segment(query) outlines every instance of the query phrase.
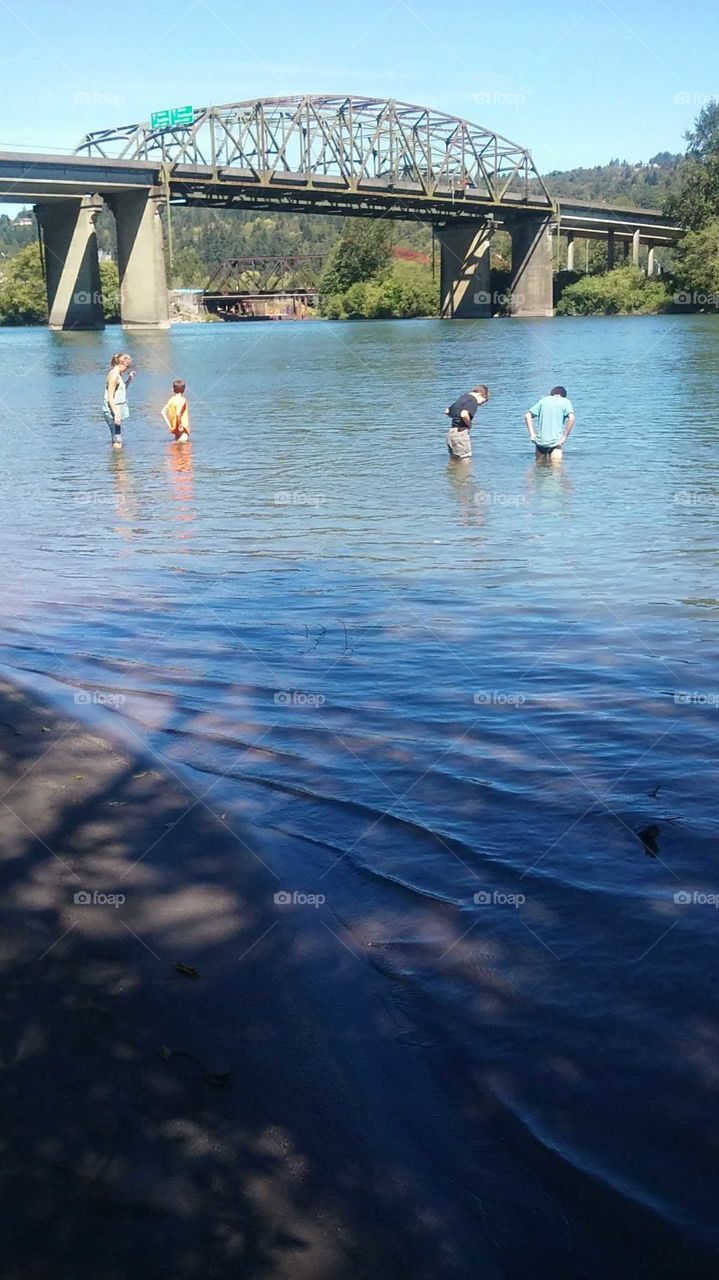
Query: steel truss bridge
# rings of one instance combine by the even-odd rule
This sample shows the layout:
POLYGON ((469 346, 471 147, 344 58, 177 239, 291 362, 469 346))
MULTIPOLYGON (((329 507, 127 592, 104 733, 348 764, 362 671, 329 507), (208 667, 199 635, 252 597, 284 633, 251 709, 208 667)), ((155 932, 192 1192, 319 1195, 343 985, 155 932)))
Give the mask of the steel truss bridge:
POLYGON ((440 246, 440 303, 442 317, 473 318, 492 315, 489 242, 498 225, 508 230, 512 242, 510 313, 521 318, 552 316, 553 232, 567 235, 569 267, 574 263, 574 237, 592 236, 606 239, 610 264, 617 243, 631 246, 632 260, 638 267, 642 248, 647 250, 647 272, 653 274, 655 246, 674 243, 683 230, 655 211, 553 200, 527 149, 490 130, 451 115, 394 100, 337 95, 258 99, 197 110, 191 123, 154 129, 145 123, 89 133, 72 155, 0 153, 0 201, 34 201, 44 249, 50 328, 100 328, 104 324, 95 221, 104 200, 116 219, 122 324, 129 328, 165 328, 169 323, 161 207, 175 204, 417 219, 434 225, 440 246))
POLYGON ((75 152, 94 162, 111 161, 113 166, 152 167, 169 188, 173 199, 189 204, 275 208, 282 205, 296 210, 385 215, 396 217, 474 219, 492 209, 552 210, 551 198, 527 149, 496 133, 453 116, 409 104, 373 98, 344 96, 302 96, 255 100, 197 110, 193 124, 155 129, 145 123, 88 133, 75 152))
POLYGON ((260 256, 226 259, 219 263, 203 290, 205 295, 251 294, 256 296, 299 293, 305 295, 316 291, 316 283, 324 258, 324 254, 295 256, 283 255, 260 256))
POLYGON ((316 301, 318 279, 324 259, 324 254, 294 256, 286 255, 258 256, 226 259, 219 263, 203 290, 203 303, 211 313, 227 318, 252 315, 255 311, 254 304, 271 301, 286 301, 292 304, 293 314, 297 312, 296 304, 300 304, 300 311, 316 301))

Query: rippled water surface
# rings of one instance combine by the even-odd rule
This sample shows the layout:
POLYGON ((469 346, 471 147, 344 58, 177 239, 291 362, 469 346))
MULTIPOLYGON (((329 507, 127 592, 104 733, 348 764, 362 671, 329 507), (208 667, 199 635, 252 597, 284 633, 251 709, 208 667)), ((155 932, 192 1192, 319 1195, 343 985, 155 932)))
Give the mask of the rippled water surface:
POLYGON ((53 335, 34 330, 0 331, 2 535, 6 584, 0 660, 16 671, 43 675, 71 690, 76 714, 112 716, 203 791, 213 782, 211 805, 248 817, 272 832, 298 836, 293 865, 278 850, 275 872, 288 887, 325 893, 328 912, 365 938, 398 1006, 416 1028, 427 1068, 465 1126, 453 1152, 457 1179, 482 1198, 485 1224, 514 1274, 523 1274, 524 1239, 548 1223, 547 1259, 564 1221, 575 1224, 578 1275, 628 1274, 595 1238, 616 1233, 617 1255, 646 1232, 658 1249, 645 1274, 668 1274, 714 1247, 718 1033, 715 987, 718 921, 716 773, 719 492, 719 321, 711 317, 517 322, 214 325, 177 327, 168 334, 53 335), (558 380, 567 384, 579 420, 560 468, 535 464, 522 421, 523 411, 558 380), (108 353, 129 342, 138 369, 122 453, 112 453, 100 409, 108 353), (473 463, 460 470, 446 461, 444 405, 478 380, 490 384, 491 400, 475 419, 473 463), (175 376, 186 378, 193 421, 192 445, 172 446, 158 413, 175 376), (466 1120, 481 1103, 494 1118, 491 1132, 466 1120))

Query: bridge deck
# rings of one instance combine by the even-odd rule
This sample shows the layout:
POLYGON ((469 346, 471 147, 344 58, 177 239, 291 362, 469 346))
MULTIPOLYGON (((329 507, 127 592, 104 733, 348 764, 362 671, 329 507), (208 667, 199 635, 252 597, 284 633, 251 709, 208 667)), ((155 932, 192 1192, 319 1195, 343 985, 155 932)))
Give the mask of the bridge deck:
MULTIPOLYGON (((468 186, 457 192, 449 182, 438 182, 432 195, 425 194, 418 182, 360 179, 352 184, 332 176, 319 177, 308 172, 284 172, 281 176, 257 175, 243 167, 214 170, 206 166, 178 165, 171 172, 170 191, 172 202, 191 206, 270 210, 410 218, 428 222, 480 222, 490 216, 497 225, 521 212, 552 213, 562 232, 590 238, 605 238, 611 229, 619 239, 629 239, 638 228, 645 243, 666 244, 674 242, 683 230, 656 210, 621 207, 599 202, 561 199, 550 212, 541 198, 507 191, 501 203, 489 201, 483 193, 468 186)), ((105 196, 133 189, 149 189, 160 185, 164 176, 158 164, 145 160, 119 160, 77 155, 59 156, 0 152, 0 202, 42 202, 94 194, 105 196)))

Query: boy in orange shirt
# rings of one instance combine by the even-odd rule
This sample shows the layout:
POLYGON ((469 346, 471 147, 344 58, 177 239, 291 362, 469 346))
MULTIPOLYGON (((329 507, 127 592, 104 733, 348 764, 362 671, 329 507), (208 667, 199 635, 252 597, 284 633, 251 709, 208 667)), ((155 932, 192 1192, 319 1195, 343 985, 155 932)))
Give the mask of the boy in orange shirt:
POLYGON ((183 443, 189 440, 190 436, 188 403, 185 397, 186 382, 180 380, 175 380, 172 385, 173 394, 161 411, 162 416, 176 442, 183 443))

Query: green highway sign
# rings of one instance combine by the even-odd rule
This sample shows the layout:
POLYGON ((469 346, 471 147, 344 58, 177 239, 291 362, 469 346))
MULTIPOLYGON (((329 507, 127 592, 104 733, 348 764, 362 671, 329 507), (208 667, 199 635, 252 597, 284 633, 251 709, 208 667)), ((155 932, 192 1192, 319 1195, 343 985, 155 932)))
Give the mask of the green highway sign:
POLYGON ((185 107, 173 108, 170 113, 170 121, 171 125, 192 125, 194 121, 194 108, 191 106, 183 106, 185 107))
POLYGON ((190 106, 184 106, 151 113, 150 124, 153 130, 165 129, 175 126, 185 126, 194 124, 194 108, 190 106))

